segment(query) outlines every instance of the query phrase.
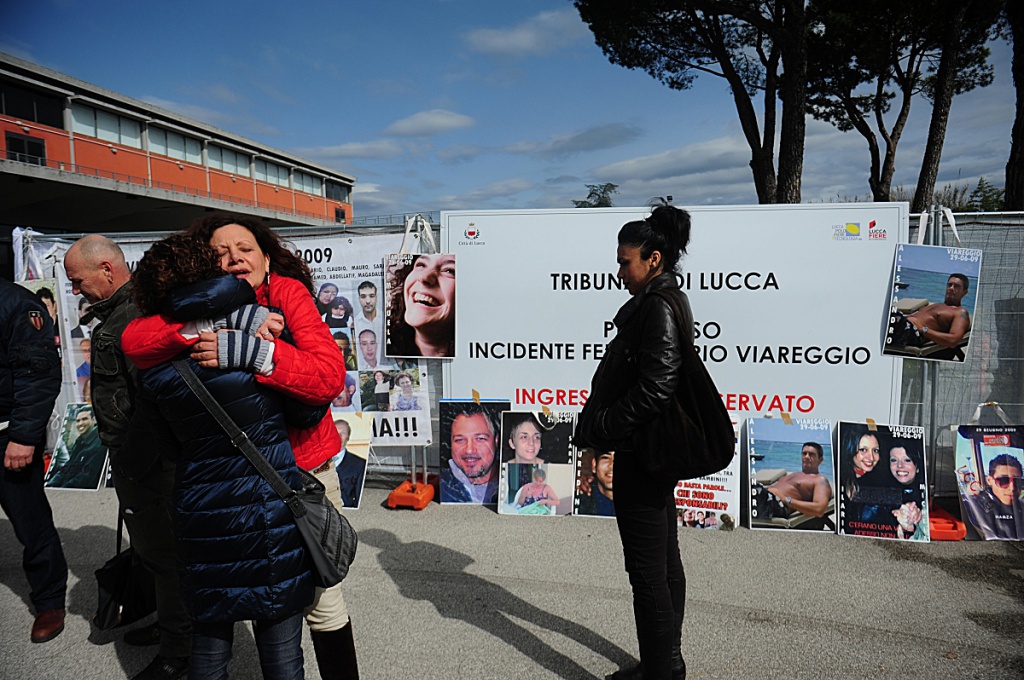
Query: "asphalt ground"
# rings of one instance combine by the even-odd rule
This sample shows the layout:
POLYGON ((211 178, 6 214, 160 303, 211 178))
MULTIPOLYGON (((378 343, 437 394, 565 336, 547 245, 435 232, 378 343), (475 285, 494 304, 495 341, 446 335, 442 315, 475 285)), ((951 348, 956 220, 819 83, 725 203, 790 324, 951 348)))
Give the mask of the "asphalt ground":
MULTIPOLYGON (((679 533, 688 582, 688 603, 682 643, 691 678, 1024 678, 1024 545, 994 542, 940 542, 912 544, 861 538, 743 529, 728 532, 688 529, 679 533)), ((508 517, 482 506, 430 506, 422 511, 386 509, 387 490, 366 488, 361 509, 347 513, 361 537, 358 555, 345 584, 363 679, 601 678, 637 655, 629 587, 613 520, 583 517, 508 517)), ((97 602, 93 571, 113 554, 117 501, 111 489, 96 492, 48 491, 70 568, 66 631, 48 644, 29 643, 32 618, 18 544, 6 516, 0 515, 0 679, 104 680, 131 677, 148 663, 156 649, 129 647, 121 639, 124 628, 109 632, 94 631, 89 621, 97 602)), ((256 650, 246 624, 237 624, 232 678, 260 678, 256 650)), ((306 678, 318 678, 312 646, 305 632, 306 678)))

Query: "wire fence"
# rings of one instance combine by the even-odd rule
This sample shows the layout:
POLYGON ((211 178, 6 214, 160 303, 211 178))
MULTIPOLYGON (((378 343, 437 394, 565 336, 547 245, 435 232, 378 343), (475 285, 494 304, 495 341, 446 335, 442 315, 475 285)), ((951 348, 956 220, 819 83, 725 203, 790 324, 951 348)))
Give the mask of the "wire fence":
MULTIPOLYGON (((929 472, 934 495, 952 497, 958 493, 954 472, 955 428, 971 419, 980 402, 998 402, 1013 424, 1024 423, 1024 270, 1021 263, 1024 250, 1024 213, 965 213, 955 215, 956 229, 960 237, 959 244, 947 223, 934 237, 935 244, 982 250, 982 266, 969 348, 963 363, 903 360, 903 384, 900 414, 902 424, 923 425, 931 436, 931 461, 929 472)), ((992 409, 983 409, 980 424, 994 424, 999 422, 992 409)), ((917 228, 911 227, 910 242, 916 242, 917 228)))

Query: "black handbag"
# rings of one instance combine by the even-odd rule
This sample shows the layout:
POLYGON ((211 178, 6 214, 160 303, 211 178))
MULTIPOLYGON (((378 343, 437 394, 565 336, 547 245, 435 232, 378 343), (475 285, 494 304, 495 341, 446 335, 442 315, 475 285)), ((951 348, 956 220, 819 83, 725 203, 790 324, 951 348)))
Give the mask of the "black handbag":
POLYGON ((301 469, 303 489, 291 489, 246 435, 217 402, 184 360, 176 360, 171 363, 190 388, 211 413, 229 437, 233 445, 239 449, 281 498, 292 514, 310 555, 315 585, 324 588, 332 587, 344 579, 355 556, 358 540, 355 530, 344 516, 340 514, 325 494, 325 487, 310 473, 301 469))
POLYGON ((660 478, 675 480, 692 479, 716 473, 728 466, 735 454, 735 434, 730 416, 710 375, 689 338, 693 331, 682 322, 685 316, 678 300, 668 289, 661 288, 649 291, 668 302, 683 335, 681 375, 678 386, 665 411, 652 422, 638 431, 646 455, 642 459, 644 467, 652 474, 660 478))
POLYGON ((140 620, 156 610, 155 576, 143 565, 132 547, 122 551, 123 516, 119 508, 118 516, 116 554, 101 567, 94 572, 98 589, 97 608, 92 620, 98 629, 107 630, 140 620))

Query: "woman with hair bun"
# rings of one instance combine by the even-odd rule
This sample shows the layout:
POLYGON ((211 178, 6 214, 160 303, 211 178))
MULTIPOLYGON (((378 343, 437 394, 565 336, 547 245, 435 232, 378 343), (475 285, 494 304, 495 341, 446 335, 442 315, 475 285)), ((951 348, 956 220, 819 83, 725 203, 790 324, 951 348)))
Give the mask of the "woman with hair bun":
POLYGON ((659 205, 647 219, 627 223, 618 231, 618 276, 632 296, 613 317, 617 331, 593 377, 591 392, 577 425, 577 445, 616 452, 614 464, 615 492, 613 502, 632 592, 641 663, 612 673, 612 680, 685 678, 686 671, 680 648, 685 599, 685 578, 678 547, 676 510, 672 492, 677 480, 654 475, 646 469, 643 431, 666 410, 679 383, 683 342, 693 343, 693 318, 677 270, 690 238, 690 216, 686 211, 667 205, 659 205), (678 297, 685 318, 679 323, 668 301, 650 292, 663 289, 678 297))

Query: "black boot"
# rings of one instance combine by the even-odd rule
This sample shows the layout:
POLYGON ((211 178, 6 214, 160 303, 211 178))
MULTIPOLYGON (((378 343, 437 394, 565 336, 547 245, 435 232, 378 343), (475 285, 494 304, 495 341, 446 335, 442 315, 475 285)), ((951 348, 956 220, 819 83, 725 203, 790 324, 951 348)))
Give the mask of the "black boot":
POLYGON ((324 680, 358 680, 359 674, 351 622, 351 619, 343 628, 331 631, 310 631, 320 676, 324 680))

